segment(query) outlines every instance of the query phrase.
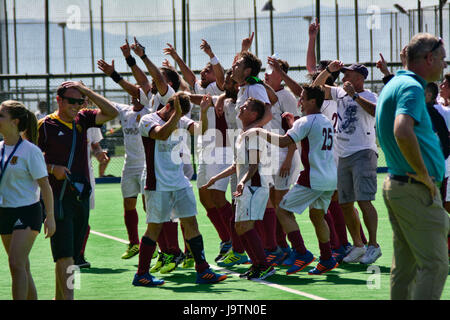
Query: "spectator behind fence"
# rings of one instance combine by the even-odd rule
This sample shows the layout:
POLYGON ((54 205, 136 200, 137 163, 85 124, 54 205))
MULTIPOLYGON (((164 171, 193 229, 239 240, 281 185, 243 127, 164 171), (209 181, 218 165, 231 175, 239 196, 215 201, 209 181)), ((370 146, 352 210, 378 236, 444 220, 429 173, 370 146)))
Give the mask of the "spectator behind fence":
POLYGON ((45 154, 46 161, 54 196, 56 226, 57 230, 51 240, 52 253, 55 262, 56 286, 55 299, 73 299, 73 287, 69 287, 68 280, 73 274, 74 270, 72 266, 75 260, 80 253, 88 224, 89 210, 89 199, 91 186, 88 179, 89 175, 87 156, 87 145, 86 130, 91 127, 100 127, 104 123, 116 117, 118 113, 111 103, 105 98, 88 88, 81 82, 68 81, 61 84, 56 91, 57 110, 39 121, 39 138, 38 145, 45 154), (90 99, 100 110, 81 109, 86 103, 86 97, 90 99))
POLYGON ((406 69, 398 71, 395 77, 384 87, 379 98, 376 113, 376 130, 380 145, 384 152, 389 173, 383 185, 383 195, 393 231, 393 243, 394 251, 391 269, 390 291, 391 299, 440 299, 448 273, 447 238, 449 227, 449 218, 445 210, 438 190, 445 174, 445 163, 438 139, 432 128, 432 123, 426 108, 424 90, 428 82, 436 81, 445 67, 445 51, 442 40, 429 34, 420 33, 413 37, 406 50, 406 69))

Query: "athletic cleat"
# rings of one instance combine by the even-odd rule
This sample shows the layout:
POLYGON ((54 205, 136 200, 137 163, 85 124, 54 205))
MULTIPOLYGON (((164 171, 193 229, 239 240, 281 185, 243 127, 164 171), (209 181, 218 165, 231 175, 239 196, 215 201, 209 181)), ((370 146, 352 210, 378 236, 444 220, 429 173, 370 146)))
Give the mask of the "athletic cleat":
POLYGON ((290 255, 286 257, 282 263, 283 266, 290 266, 294 264, 295 260, 296 253, 295 249, 291 249, 290 255))
POLYGON ((200 274, 201 273, 197 273, 197 277, 196 282, 198 284, 211 284, 219 282, 225 280, 228 276, 224 274, 217 274, 213 272, 210 268, 209 268, 200 274))
POLYGON ((220 251, 218 255, 215 259, 215 262, 217 262, 221 260, 230 250, 232 246, 232 245, 231 241, 227 241, 225 242, 221 242, 220 245, 220 251))
POLYGON ((341 246, 339 249, 333 250, 332 255, 335 260, 340 264, 345 256, 345 250, 344 246, 341 246))
POLYGON ((367 250, 365 246, 361 247, 353 247, 349 254, 344 257, 343 261, 347 263, 352 263, 359 262, 362 257, 363 257, 367 250))
POLYGON ((294 263, 291 266, 286 272, 287 275, 292 274, 293 274, 302 270, 307 266, 312 263, 315 259, 313 255, 310 251, 306 250, 308 251, 305 254, 301 255, 297 252, 294 250, 295 259, 294 263))
POLYGON ((272 266, 276 266, 282 262, 286 257, 286 255, 279 246, 277 248, 275 251, 271 252, 266 252, 266 262, 270 263, 272 266))
POLYGON ((90 268, 91 266, 91 264, 87 261, 86 261, 84 256, 80 256, 76 259, 75 264, 76 265, 81 269, 82 268, 90 268))
POLYGON ((334 269, 335 268, 339 266, 339 264, 332 256, 330 259, 326 260, 319 260, 319 262, 315 268, 311 269, 308 273, 310 275, 320 275, 334 269))
POLYGON ((224 258, 224 259, 218 262, 218 266, 223 267, 230 267, 239 264, 244 264, 249 260, 245 252, 241 254, 233 251, 232 249, 224 258))
POLYGON ((150 269, 150 273, 152 273, 159 272, 164 265, 165 261, 166 254, 162 252, 159 252, 157 261, 156 262, 154 266, 150 269))
POLYGON ((346 243, 348 244, 344 244, 345 256, 349 254, 353 248, 352 244, 350 243, 346 243))
POLYGON ((360 263, 363 264, 371 264, 375 262, 382 254, 381 249, 378 245, 378 248, 371 245, 369 246, 368 246, 367 250, 363 257, 360 259, 360 263))
POLYGON ((195 261, 193 257, 193 256, 189 250, 188 250, 183 261, 182 268, 187 269, 187 268, 191 268, 195 265, 195 261))
POLYGON ((160 272, 162 274, 170 273, 172 271, 184 260, 185 255, 180 251, 178 255, 166 255, 165 259, 164 266, 161 267, 160 272))
POLYGON ((137 274, 135 274, 132 284, 135 286, 153 287, 163 285, 165 280, 161 280, 157 279, 153 276, 148 273, 144 273, 146 274, 140 276, 137 274))
MULTIPOLYGON (((275 268, 272 266, 263 267, 265 266, 260 266, 256 269, 258 269, 258 273, 255 278, 261 280, 263 280, 267 278, 275 273, 275 268)), ((251 273, 248 277, 248 279, 251 279, 252 274, 251 273)))
POLYGON ((283 259, 279 264, 279 265, 284 263, 283 262, 291 255, 292 250, 289 246, 284 248, 282 246, 281 249, 285 254, 285 257, 283 259))
POLYGON ((158 251, 156 250, 158 248, 156 246, 156 249, 154 251, 152 258, 152 259, 156 259, 158 255, 158 251))
POLYGON ((139 253, 139 244, 129 244, 127 249, 123 255, 120 257, 123 259, 129 259, 133 257, 139 253))
POLYGON ((252 264, 247 271, 239 275, 240 278, 248 278, 248 277, 251 273, 255 272, 255 268, 256 270, 257 268, 258 267, 252 264))

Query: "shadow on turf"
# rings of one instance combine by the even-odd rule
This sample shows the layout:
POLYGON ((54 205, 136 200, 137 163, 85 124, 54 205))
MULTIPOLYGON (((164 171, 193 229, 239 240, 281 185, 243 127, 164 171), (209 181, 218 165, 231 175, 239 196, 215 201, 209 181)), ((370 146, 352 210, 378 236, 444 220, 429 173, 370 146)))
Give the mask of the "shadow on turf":
POLYGON ((389 274, 390 272, 390 267, 374 265, 367 265, 356 263, 341 263, 339 266, 340 269, 343 269, 348 270, 354 272, 367 272, 368 268, 371 266, 379 268, 380 272, 382 273, 389 274))
POLYGON ((100 268, 90 267, 92 268, 87 268, 81 269, 82 274, 83 273, 102 274, 117 274, 126 272, 130 271, 127 269, 120 269, 104 268, 100 268))
MULTIPOLYGON (((174 272, 175 273, 166 274, 160 278, 165 280, 168 285, 164 285, 158 288, 172 291, 175 293, 183 293, 192 292, 201 293, 214 292, 214 294, 227 293, 240 291, 244 292, 248 291, 244 289, 230 288, 224 288, 221 283, 214 284, 200 285, 195 283, 196 279, 196 271, 183 271, 182 273, 174 272)), ((231 281, 238 281, 240 280, 234 277, 229 276, 224 282, 228 283, 231 281)))

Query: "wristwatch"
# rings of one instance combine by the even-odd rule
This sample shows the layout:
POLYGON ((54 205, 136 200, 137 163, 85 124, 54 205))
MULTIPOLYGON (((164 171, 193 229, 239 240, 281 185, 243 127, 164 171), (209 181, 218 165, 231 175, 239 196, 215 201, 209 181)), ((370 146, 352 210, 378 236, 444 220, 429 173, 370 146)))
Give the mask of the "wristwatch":
POLYGON ((354 100, 356 100, 359 96, 359 94, 357 93, 355 93, 352 98, 354 100))

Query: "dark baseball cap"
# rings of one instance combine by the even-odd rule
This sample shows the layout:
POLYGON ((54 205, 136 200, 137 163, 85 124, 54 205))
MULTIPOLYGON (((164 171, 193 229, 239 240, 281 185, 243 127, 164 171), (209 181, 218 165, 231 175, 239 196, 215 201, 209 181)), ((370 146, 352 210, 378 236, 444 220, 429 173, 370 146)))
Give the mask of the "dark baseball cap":
POLYGON ((368 75, 368 70, 364 65, 360 64, 353 64, 348 67, 345 67, 341 68, 341 72, 349 71, 355 71, 363 75, 364 79, 366 79, 368 75))

